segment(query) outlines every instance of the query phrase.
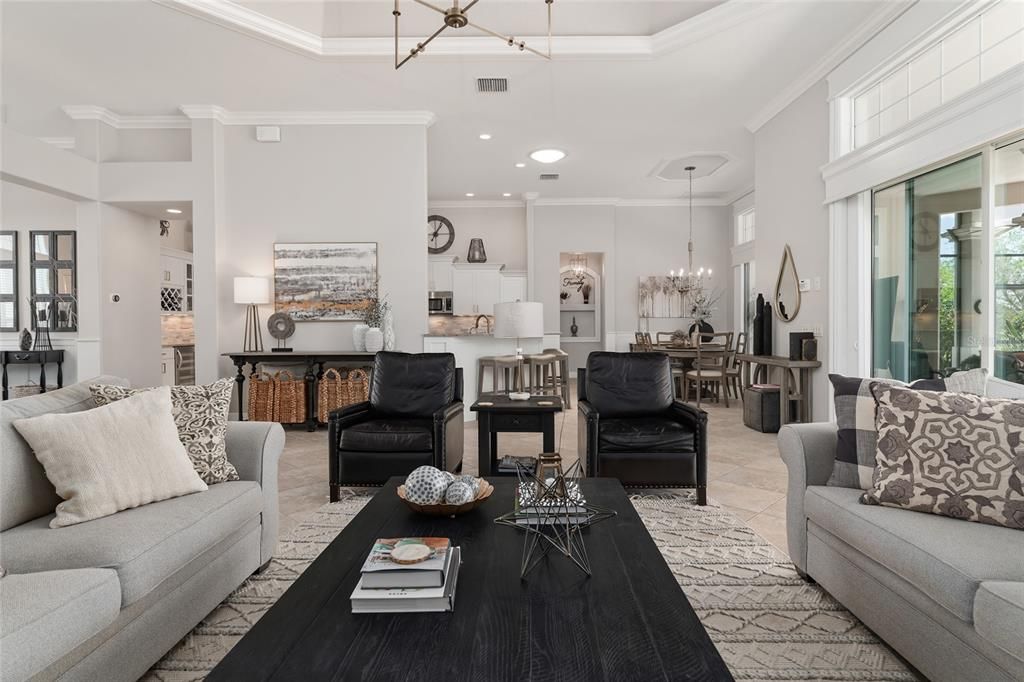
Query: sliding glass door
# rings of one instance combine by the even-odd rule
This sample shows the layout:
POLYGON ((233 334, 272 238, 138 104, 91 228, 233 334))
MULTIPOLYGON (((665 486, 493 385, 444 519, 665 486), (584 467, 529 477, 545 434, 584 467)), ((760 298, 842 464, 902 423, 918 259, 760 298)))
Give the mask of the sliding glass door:
POLYGON ((1024 383, 1024 140, 1019 140, 995 149, 992 156, 993 212, 993 255, 995 307, 995 349, 992 371, 994 376, 1018 383, 1024 383))
POLYGON ((982 158, 979 154, 875 192, 873 196, 872 264, 873 375, 909 381, 947 375, 956 370, 981 366, 985 319, 982 306, 990 305, 991 297, 985 295, 987 285, 982 224, 982 158))

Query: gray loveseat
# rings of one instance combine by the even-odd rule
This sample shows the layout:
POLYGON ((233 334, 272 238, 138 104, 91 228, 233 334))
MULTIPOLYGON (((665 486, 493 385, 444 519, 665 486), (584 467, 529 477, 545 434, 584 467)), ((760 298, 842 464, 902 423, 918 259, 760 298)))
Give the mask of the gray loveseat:
POLYGON ((838 435, 835 424, 818 423, 784 426, 778 436, 779 451, 788 468, 787 524, 789 553, 796 567, 823 587, 926 676, 935 681, 1007 682, 1024 680, 1024 532, 906 510, 859 504, 860 490, 825 486, 833 468, 838 435))
POLYGON ((277 468, 285 437, 280 425, 265 423, 228 423, 226 452, 243 480, 211 485, 207 491, 151 504, 66 528, 52 529, 48 525, 59 499, 27 445, 12 426, 12 420, 45 413, 81 411, 93 406, 87 383, 126 383, 120 379, 104 377, 56 391, 0 404, 0 563, 10 574, 0 581, 0 677, 4 682, 27 679, 136 680, 242 582, 270 560, 276 546, 278 521, 277 468))

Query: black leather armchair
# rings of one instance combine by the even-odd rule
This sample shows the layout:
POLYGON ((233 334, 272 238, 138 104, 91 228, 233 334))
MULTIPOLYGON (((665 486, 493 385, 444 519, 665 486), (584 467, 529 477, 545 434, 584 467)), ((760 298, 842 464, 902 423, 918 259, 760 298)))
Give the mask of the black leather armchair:
POLYGON ((578 369, 579 453, 584 459, 587 475, 618 478, 625 487, 677 487, 696 488, 698 504, 706 504, 707 469, 707 413, 674 398, 669 358, 663 353, 628 353, 594 352, 589 355, 586 369, 578 369))
POLYGON ((381 485, 391 476, 405 476, 418 466, 429 465, 452 472, 461 470, 464 440, 463 385, 462 368, 456 368, 454 355, 447 353, 410 354, 380 351, 375 357, 369 400, 334 411, 329 418, 329 469, 331 502, 340 499, 340 487, 381 485))

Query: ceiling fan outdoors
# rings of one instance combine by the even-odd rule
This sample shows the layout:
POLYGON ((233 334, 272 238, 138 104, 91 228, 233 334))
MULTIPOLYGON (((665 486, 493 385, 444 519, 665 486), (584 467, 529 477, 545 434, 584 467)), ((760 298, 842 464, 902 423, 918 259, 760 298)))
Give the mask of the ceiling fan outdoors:
POLYGON ((547 6, 547 53, 542 52, 528 45, 523 40, 497 32, 471 21, 466 13, 481 0, 472 0, 464 6, 460 7, 460 0, 453 0, 452 7, 445 9, 424 0, 414 0, 414 2, 434 10, 443 16, 443 25, 432 34, 413 48, 405 58, 400 60, 399 37, 399 25, 401 14, 399 0, 395 0, 393 14, 394 18, 395 66, 396 70, 423 52, 428 44, 448 28, 459 29, 469 26, 503 41, 510 47, 517 48, 521 51, 527 51, 546 59, 551 59, 551 21, 553 0, 543 0, 547 6))

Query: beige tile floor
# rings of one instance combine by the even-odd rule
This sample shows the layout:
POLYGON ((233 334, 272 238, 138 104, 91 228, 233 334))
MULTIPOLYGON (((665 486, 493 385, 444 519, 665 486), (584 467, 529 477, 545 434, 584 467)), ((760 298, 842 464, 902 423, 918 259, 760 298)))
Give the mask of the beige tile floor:
MULTIPOLYGON (((742 408, 733 402, 728 409, 721 404, 703 404, 709 415, 709 495, 782 551, 786 553, 785 513, 786 469, 778 454, 774 434, 760 434, 742 425, 742 408)), ((298 429, 289 429, 279 472, 281 534, 286 533, 297 525, 304 515, 328 501, 327 429, 311 433, 298 429)), ((577 412, 574 404, 572 409, 556 417, 556 428, 560 433, 558 447, 566 464, 575 462, 577 450, 577 412)), ((541 447, 541 434, 500 434, 498 443, 501 454, 536 455, 541 447)), ((466 424, 464 472, 477 474, 477 430, 475 421, 466 424)))

